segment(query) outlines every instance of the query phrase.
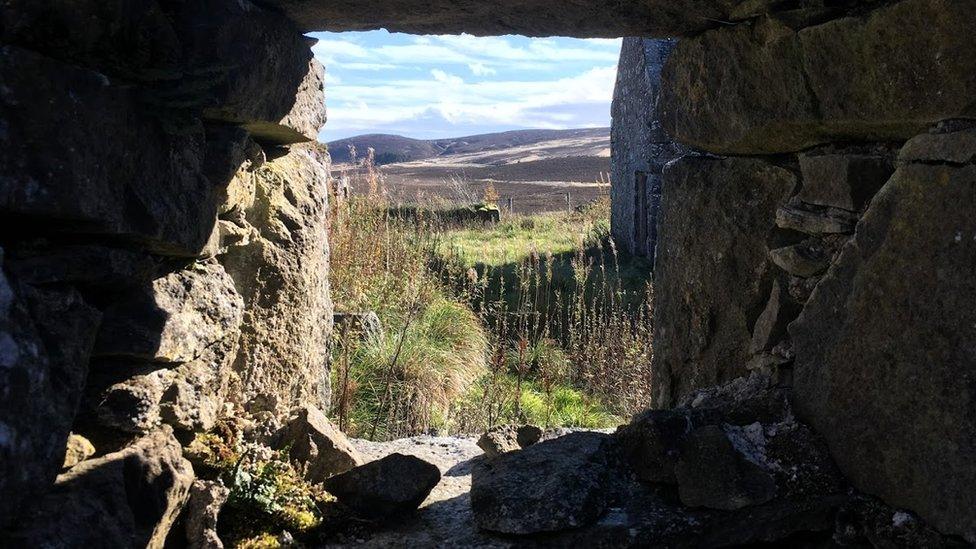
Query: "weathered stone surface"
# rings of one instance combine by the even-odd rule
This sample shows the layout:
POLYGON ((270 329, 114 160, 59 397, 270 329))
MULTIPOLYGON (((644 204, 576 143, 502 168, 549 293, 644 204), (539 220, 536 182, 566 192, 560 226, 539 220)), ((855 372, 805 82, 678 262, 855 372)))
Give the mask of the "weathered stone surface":
MULTIPOLYGON (((931 150, 925 164, 904 163, 874 199, 860 222, 855 237, 817 287, 802 314, 789 328, 796 350, 795 383, 797 414, 824 435, 839 466, 855 485, 893 505, 913 510, 941 530, 976 540, 976 474, 971 461, 976 452, 976 398, 972 389, 976 384, 976 280, 972 275, 976 260, 976 165, 939 163, 931 150)), ((949 160, 959 158, 958 150, 950 146, 945 155, 949 160)), ((939 140, 954 141, 950 135, 939 140)))
POLYGON ((794 230, 812 235, 831 234, 844 234, 853 232, 858 217, 847 211, 829 207, 819 207, 800 203, 793 201, 790 205, 779 208, 776 212, 776 225, 781 228, 794 230))
POLYGON ((90 441, 81 435, 74 434, 70 434, 67 441, 65 455, 62 469, 70 468, 74 466, 95 454, 96 450, 90 441))
POLYGON ((654 483, 675 484, 676 480, 674 470, 680 451, 681 446, 690 433, 701 426, 718 423, 721 418, 720 414, 678 409, 673 410, 648 410, 634 417, 630 423, 619 428, 615 434, 624 458, 642 481, 654 483))
MULTIPOLYGON (((82 393, 88 370, 88 360, 100 318, 98 311, 87 305, 76 291, 69 289, 38 290, 21 284, 0 270, 0 434, 0 522, 4 527, 13 519, 21 504, 42 493, 52 482, 65 461, 65 446, 82 393)), ((3 252, 0 248, 0 267, 4 267, 3 252)))
POLYGON ((734 510, 767 502, 776 496, 776 484, 772 475, 735 448, 721 427, 712 425, 699 428, 689 434, 683 443, 674 469, 679 488, 679 495, 683 504, 692 507, 704 507, 723 510, 734 510))
POLYGON ((470 0, 458 1, 437 0, 425 2, 418 0, 402 0, 395 2, 371 0, 365 2, 310 0, 269 0, 270 5, 278 6, 305 31, 346 31, 379 29, 416 34, 452 34, 465 33, 477 35, 521 34, 528 36, 570 35, 580 37, 667 36, 689 34, 715 26, 716 22, 749 18, 768 12, 772 3, 768 0, 753 2, 734 0, 707 1, 703 0, 652 0, 634 3, 618 3, 603 1, 554 2, 550 0, 515 1, 509 0, 487 4, 470 0))
POLYGON ((241 324, 244 306, 231 278, 217 262, 209 261, 195 264, 185 270, 176 271, 153 281, 150 285, 125 292, 105 309, 103 321, 95 353, 100 356, 127 357, 159 362, 189 362, 200 356, 205 349, 236 332, 241 324))
POLYGON ((0 7, 0 41, 6 44, 13 44, 97 70, 106 74, 133 80, 153 80, 181 74, 179 40, 167 15, 157 2, 152 0, 78 0, 68 3, 55 0, 6 0, 0 7))
POLYGON ((540 441, 544 434, 543 429, 535 425, 528 424, 517 427, 516 440, 520 447, 526 448, 540 441))
POLYGON ((796 31, 781 23, 769 19, 717 29, 681 42, 665 67, 662 106, 664 126, 679 142, 721 154, 760 154, 796 151, 825 142, 851 139, 880 141, 906 139, 941 119, 976 115, 971 98, 976 90, 976 54, 968 33, 976 24, 976 13, 968 3, 937 0, 906 0, 854 17, 845 17, 796 31))
POLYGON ((375 518, 383 518, 416 510, 440 480, 441 476, 440 470, 434 465, 414 456, 393 453, 378 460, 372 461, 325 480, 324 487, 340 501, 362 515, 375 518))
POLYGON ((230 379, 232 375, 232 365, 237 347, 237 335, 235 331, 228 337, 207 349, 198 358, 173 369, 172 380, 160 398, 159 411, 161 420, 178 430, 199 432, 210 430, 222 413, 226 400, 236 400, 235 396, 228 394, 230 379))
POLYGON ((289 448, 289 458, 305 471, 306 479, 313 483, 320 483, 330 477, 347 471, 362 464, 363 460, 359 453, 349 442, 345 435, 334 426, 322 412, 311 406, 304 406, 296 411, 277 436, 275 448, 289 448))
POLYGON ((768 260, 766 240, 775 228, 774 211, 785 203, 795 183, 795 177, 791 172, 758 159, 684 157, 667 165, 659 225, 659 239, 654 277, 655 293, 655 351, 652 365, 653 407, 669 408, 683 395, 695 389, 715 385, 745 374, 755 320, 766 303, 775 269, 768 260))
POLYGON ((362 340, 367 340, 381 336, 384 333, 382 323, 375 311, 370 311, 359 313, 337 312, 333 314, 334 324, 333 330, 340 334, 347 334, 354 335, 362 340))
MULTIPOLYGON (((775 386, 769 376, 758 373, 752 373, 747 377, 737 378, 725 384, 696 391, 688 395, 678 402, 679 407, 695 410, 699 413, 709 412, 722 418, 726 423, 734 425, 748 425, 756 422, 771 424, 782 422, 791 414, 787 396, 789 390, 775 386)), ((699 425, 715 423, 710 421, 699 425)))
POLYGON ((0 103, 0 117, 5 123, 0 136, 0 165, 5 166, 0 181, 0 209, 7 234, 16 235, 32 229, 81 235, 105 235, 136 242, 159 254, 193 257, 205 246, 216 217, 216 200, 213 186, 200 172, 203 143, 202 129, 192 123, 180 133, 169 133, 140 102, 138 89, 115 85, 103 74, 73 67, 13 46, 0 47, 0 78, 4 83, 0 103), (99 140, 93 136, 112 136, 99 140))
POLYGON ((211 79, 204 103, 204 114, 209 119, 241 125, 256 139, 270 143, 284 144, 314 140, 325 121, 324 88, 323 84, 324 70, 321 64, 314 60, 306 39, 293 23, 275 12, 263 9, 248 1, 202 0, 183 4, 177 14, 177 29, 187 54, 185 62, 190 73, 204 75, 211 79))
POLYGON ((887 180, 894 171, 893 161, 888 157, 851 154, 822 154, 818 155, 802 154, 799 159, 804 186, 798 196, 799 201, 814 205, 834 207, 852 211, 859 211, 887 180))
POLYGON ((187 498, 193 479, 193 472, 189 463, 182 458, 180 445, 169 430, 163 429, 146 436, 123 450, 81 463, 60 476, 50 493, 30 505, 25 516, 7 541, 15 546, 40 547, 60 546, 81 547, 140 547, 161 548, 168 532, 187 498))
POLYGON ((230 490, 217 482, 212 481, 196 480, 191 486, 185 513, 185 533, 188 549, 222 549, 224 546, 216 531, 219 512, 229 496, 230 490))
POLYGON ((753 328, 750 349, 751 353, 757 353, 769 351, 786 336, 787 324, 793 320, 799 312, 799 307, 794 304, 786 293, 778 280, 773 280, 770 295, 765 307, 757 319, 753 328))
POLYGON ((314 146, 293 146, 288 154, 269 161, 254 172, 255 196, 253 205, 247 209, 240 226, 249 231, 248 240, 228 249, 220 259, 243 298, 245 310, 240 346, 234 368, 242 381, 233 390, 245 404, 254 401, 273 402, 276 412, 282 413, 295 406, 307 403, 327 409, 330 400, 329 351, 333 314, 329 287, 328 210, 328 156, 314 146))
POLYGON ((103 392, 97 394, 92 399, 95 403, 95 411, 99 425, 131 433, 142 433, 158 427, 161 423, 159 405, 163 395, 173 381, 174 371, 157 366, 142 366, 134 365, 134 375, 109 387, 103 392))
POLYGON ((771 261, 777 266, 792 275, 803 277, 810 277, 821 273, 828 268, 830 259, 824 252, 823 248, 806 243, 802 243, 770 250, 769 255, 771 261))
POLYGON ((475 464, 472 472, 471 505, 477 527, 490 531, 511 534, 526 534, 554 531, 583 526, 596 521, 606 510, 609 495, 604 486, 609 482, 611 455, 609 445, 610 437, 601 433, 579 432, 536 444, 519 452, 504 454, 494 459, 475 464))
POLYGON ((625 37, 621 53, 612 107, 611 151, 611 227, 616 245, 633 254, 648 257, 653 260, 657 237, 656 224, 661 195, 662 171, 665 164, 683 153, 681 147, 665 133, 660 123, 657 102, 660 91, 660 73, 665 61, 677 42, 673 40, 657 40, 625 37))
POLYGON ((505 453, 522 449, 517 440, 517 429, 516 425, 506 424, 496 426, 490 429, 479 438, 477 445, 485 452, 485 456, 489 458, 493 458, 505 453))
POLYGON ((937 128, 930 132, 918 135, 907 142, 899 151, 898 160, 902 162, 934 162, 956 164, 970 164, 976 162, 976 131, 973 127, 974 121, 958 121, 957 125, 964 126, 956 131, 941 131, 937 128))

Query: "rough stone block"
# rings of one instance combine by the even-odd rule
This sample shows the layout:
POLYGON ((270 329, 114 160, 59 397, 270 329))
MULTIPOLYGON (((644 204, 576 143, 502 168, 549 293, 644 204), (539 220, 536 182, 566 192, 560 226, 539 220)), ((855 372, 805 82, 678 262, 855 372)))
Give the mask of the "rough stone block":
POLYGON ((42 231, 78 235, 105 235, 138 243, 159 254, 193 257, 204 247, 216 218, 216 195, 210 182, 200 173, 203 144, 202 132, 192 126, 182 133, 169 133, 149 112, 149 107, 140 103, 138 90, 130 86, 116 86, 103 74, 73 67, 13 46, 0 47, 0 120, 5 121, 0 136, 0 165, 5 166, 0 179, 0 217, 6 234, 35 234, 42 231))
POLYGON ((200 356, 208 347, 238 331, 242 321, 244 307, 231 279, 220 265, 213 261, 193 264, 189 269, 174 272, 155 280, 149 285, 124 292, 106 307, 95 354, 104 357, 126 357, 155 362, 189 362, 200 356))
POLYGON ((662 105, 664 126, 679 142, 721 154, 764 154, 796 151, 827 142, 845 140, 880 141, 906 139, 945 118, 976 116, 976 107, 971 99, 976 93, 976 45, 969 34, 976 25, 976 11, 970 3, 939 0, 905 0, 856 16, 844 17, 797 31, 768 19, 708 31, 697 37, 681 41, 665 67, 662 105))
POLYGON ((675 466, 675 474, 678 482, 680 498, 683 504, 692 507, 704 507, 729 511, 764 503, 774 498, 777 490, 775 479, 771 474, 737 449, 720 426, 711 425, 702 427, 690 433, 682 445, 679 458, 675 466))
POLYGON ((826 255, 821 247, 806 243, 802 243, 770 250, 769 254, 771 261, 788 273, 800 277, 810 277, 821 273, 827 269, 829 265, 830 257, 826 255))
POLYGON ((767 237, 775 230, 774 212, 785 203, 797 179, 790 171, 757 159, 684 157, 667 165, 659 222, 659 242, 654 276, 655 294, 655 351, 652 364, 652 377, 654 385, 653 406, 661 408, 670 407, 682 396, 696 389, 715 385, 746 374, 753 327, 767 300, 775 268, 768 259, 767 237))
POLYGON ((440 470, 434 465, 414 456, 394 453, 324 480, 324 488, 336 497, 342 503, 349 506, 359 514, 376 519, 382 519, 416 510, 442 478, 440 470))
POLYGON ((888 158, 877 156, 838 154, 810 155, 804 154, 799 156, 799 160, 803 179, 803 187, 797 198, 803 202, 816 205, 834 207, 858 212, 883 185, 894 171, 893 163, 888 158))
MULTIPOLYGON (((956 146, 969 138, 948 134, 937 139, 948 145, 940 163, 936 148, 925 153, 925 163, 904 163, 875 197, 858 226, 858 231, 815 290, 801 316, 789 327, 796 351, 795 386, 797 413, 825 437, 840 468, 857 487, 890 503, 916 512, 940 530, 976 541, 976 470, 971 464, 976 451, 976 298, 976 217, 976 164, 955 165, 960 153, 956 146)), ((926 135, 920 143, 908 143, 907 150, 915 150, 934 141, 926 135)), ((975 147, 962 157, 976 154, 975 147)))
POLYGON ((845 210, 828 207, 819 207, 793 203, 778 209, 775 215, 776 225, 781 228, 793 230, 812 235, 831 234, 844 234, 853 232, 857 220, 857 216, 845 210))
POLYGON ((324 67, 314 59, 307 40, 292 22, 276 12, 263 9, 246 0, 202 0, 183 4, 177 15, 177 29, 186 51, 187 71, 209 77, 203 112, 208 119, 242 125, 256 140, 277 144, 285 144, 315 140, 326 119, 324 96, 324 67))
MULTIPOLYGON (((66 443, 84 387, 88 369, 88 361, 100 318, 98 311, 86 304, 77 292, 69 288, 37 290, 19 283, 0 270, 0 495, 0 524, 7 526, 21 509, 21 504, 43 493, 53 482, 65 459, 66 443)), ((0 248, 0 267, 3 263, 3 252, 0 248)))
POLYGON ((333 313, 329 287, 328 210, 328 159, 314 146, 302 145, 256 169, 253 174, 253 205, 245 209, 241 233, 228 234, 225 246, 235 242, 220 259, 244 299, 245 312, 240 347, 234 368, 241 380, 235 391, 245 403, 253 401, 277 402, 277 412, 282 413, 299 404, 311 402, 326 410, 330 399, 330 383, 327 351, 332 331, 333 313))
POLYGON ((136 547, 162 548, 168 533, 187 498, 194 476, 190 463, 183 458, 180 445, 169 429, 161 429, 139 439, 133 444, 117 452, 83 462, 61 475, 50 493, 28 506, 25 516, 7 540, 12 546, 31 547, 136 547))
POLYGON ((277 436, 276 448, 289 448, 290 459, 304 469, 306 477, 311 483, 319 483, 330 477, 347 471, 362 464, 363 460, 359 453, 350 443, 344 434, 328 420, 322 412, 311 406, 300 407, 277 436))

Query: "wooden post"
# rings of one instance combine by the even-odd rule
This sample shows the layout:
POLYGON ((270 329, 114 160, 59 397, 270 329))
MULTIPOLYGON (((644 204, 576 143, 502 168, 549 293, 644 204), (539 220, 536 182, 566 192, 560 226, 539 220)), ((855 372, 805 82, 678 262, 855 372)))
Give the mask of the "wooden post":
POLYGON ((565 197, 567 212, 571 212, 572 211, 571 202, 571 197, 570 192, 565 192, 565 197))
POLYGON ((509 196, 507 200, 508 204, 508 210, 510 214, 514 212, 513 197, 509 196))

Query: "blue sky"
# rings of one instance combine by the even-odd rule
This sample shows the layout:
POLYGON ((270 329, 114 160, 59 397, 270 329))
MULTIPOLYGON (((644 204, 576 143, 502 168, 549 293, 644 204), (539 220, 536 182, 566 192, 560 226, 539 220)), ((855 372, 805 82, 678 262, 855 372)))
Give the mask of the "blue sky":
POLYGON ((326 68, 326 92, 329 120, 319 139, 328 141, 365 133, 390 133, 425 139, 449 137, 524 128, 569 128, 610 126, 610 104, 621 40, 554 38, 531 39, 519 36, 478 37, 468 36, 419 36, 375 31, 367 32, 310 34, 321 41, 312 50, 326 68))

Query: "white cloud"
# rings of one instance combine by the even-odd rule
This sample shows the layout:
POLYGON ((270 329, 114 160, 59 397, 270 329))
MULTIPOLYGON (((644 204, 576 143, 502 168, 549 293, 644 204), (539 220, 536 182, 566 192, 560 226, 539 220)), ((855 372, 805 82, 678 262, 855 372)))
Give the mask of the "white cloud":
POLYGON ((328 96, 330 119, 324 134, 331 139, 338 135, 373 132, 396 133, 417 136, 474 134, 502 129, 535 127, 546 128, 609 126, 609 109, 616 72, 620 40, 527 39, 510 37, 436 36, 411 37, 354 33, 350 35, 329 35, 312 49, 319 59, 329 63, 328 96), (332 72, 341 72, 342 79, 337 81, 332 72), (462 77, 465 73, 474 76, 469 81, 462 77))
POLYGON ((482 63, 478 62, 479 63, 469 63, 468 66, 469 70, 476 76, 488 76, 492 75, 497 74, 497 70, 493 68, 489 67, 482 63))
POLYGON ((436 81, 454 87, 463 86, 464 82, 462 78, 445 72, 445 71, 438 69, 431 69, 431 74, 436 81))

